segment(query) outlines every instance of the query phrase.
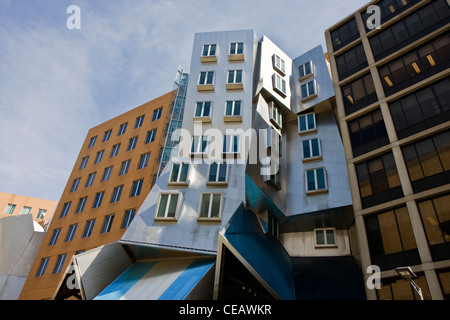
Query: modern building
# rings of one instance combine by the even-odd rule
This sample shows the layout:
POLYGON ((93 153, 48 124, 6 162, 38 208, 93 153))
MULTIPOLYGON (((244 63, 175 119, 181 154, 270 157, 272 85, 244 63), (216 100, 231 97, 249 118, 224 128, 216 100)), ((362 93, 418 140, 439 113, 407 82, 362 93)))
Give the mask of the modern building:
POLYGON ((45 230, 54 212, 57 205, 56 201, 42 199, 26 196, 1 192, 0 193, 0 218, 7 217, 13 215, 23 215, 28 214, 32 215, 34 221, 41 225, 45 230))
POLYGON ((84 299, 224 299, 233 298, 256 299, 365 299, 363 274, 357 263, 360 253, 356 242, 354 218, 345 154, 334 113, 334 92, 327 60, 320 45, 292 60, 266 36, 258 39, 253 30, 195 33, 181 130, 174 132, 179 144, 172 149, 172 155, 126 231, 119 240, 74 256, 71 261, 74 271, 66 274, 55 298, 64 298, 69 294, 78 294, 84 299), (67 285, 73 278, 77 288, 67 285))
POLYGON ((449 67, 450 51, 450 13, 449 0, 382 0, 371 2, 328 29, 325 34, 336 96, 336 113, 344 147, 351 190, 356 228, 355 236, 358 244, 361 267, 364 272, 370 266, 378 266, 381 271, 381 290, 366 289, 367 299, 419 299, 414 289, 395 272, 396 267, 409 266, 418 277, 414 280, 421 288, 425 299, 450 299, 450 174, 450 71, 449 67), (371 5, 377 6, 380 10, 380 25, 377 29, 377 20, 371 5))
POLYGON ((19 299, 51 299, 66 272, 73 255, 120 239, 133 219, 156 179, 161 155, 176 93, 173 91, 120 115, 89 130, 57 207, 53 218, 32 267, 19 299))

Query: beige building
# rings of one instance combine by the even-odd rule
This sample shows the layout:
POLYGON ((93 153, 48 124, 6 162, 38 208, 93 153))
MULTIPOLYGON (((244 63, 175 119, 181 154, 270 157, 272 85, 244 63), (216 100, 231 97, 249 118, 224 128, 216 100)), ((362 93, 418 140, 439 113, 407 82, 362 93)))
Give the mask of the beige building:
POLYGON ((450 13, 449 2, 445 0, 383 0, 373 1, 328 29, 325 33, 336 95, 336 111, 345 150, 352 194, 360 262, 364 273, 371 264, 381 268, 381 290, 366 289, 367 299, 418 299, 418 295, 408 282, 400 278, 395 269, 409 265, 417 276, 414 280, 421 288, 425 299, 450 299, 450 291, 450 71, 449 67, 450 51, 450 13), (376 29, 373 11, 367 9, 369 5, 377 5, 381 14, 381 27, 376 29))
POLYGON ((73 255, 120 239, 154 183, 159 166, 159 161, 163 147, 175 95, 175 92, 170 92, 99 125, 89 130, 57 207, 55 213, 30 272, 28 279, 19 299, 51 299, 68 268, 73 255))

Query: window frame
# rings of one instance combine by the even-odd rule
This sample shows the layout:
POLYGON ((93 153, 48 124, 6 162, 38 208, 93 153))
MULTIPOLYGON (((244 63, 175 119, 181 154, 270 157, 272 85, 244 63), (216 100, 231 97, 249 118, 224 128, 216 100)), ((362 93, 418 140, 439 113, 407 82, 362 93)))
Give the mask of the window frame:
POLYGON ((121 195, 123 190, 123 186, 125 185, 120 185, 113 188, 113 192, 111 198, 110 203, 115 203, 119 201, 120 201, 121 195))
POLYGON ((202 192, 200 198, 198 211, 198 216, 197 221, 202 222, 208 221, 213 222, 220 222, 221 220, 223 205, 224 200, 223 197, 223 193, 217 192, 202 192), (217 217, 213 216, 212 218, 211 214, 212 214, 213 199, 215 195, 219 195, 220 197, 219 210, 218 215, 217 217), (208 209, 207 216, 201 216, 202 211, 203 207, 203 200, 205 195, 209 195, 210 197, 208 204, 208 209))
POLYGON ((140 115, 142 116, 138 116, 136 119, 136 120, 135 124, 134 129, 140 128, 143 124, 143 123, 145 116, 146 115, 140 115))
POLYGON ((325 167, 316 167, 318 168, 305 169, 305 187, 306 193, 307 195, 311 195, 323 193, 327 193, 329 189, 328 190, 327 172, 325 167), (313 190, 309 190, 309 186, 308 173, 310 172, 314 172, 314 183, 315 185, 313 190), (323 172, 324 188, 319 188, 319 179, 318 173, 321 169, 323 172))
POLYGON ((111 214, 105 216, 103 224, 101 229, 100 234, 106 234, 110 232, 111 232, 112 225, 114 221, 115 215, 116 214, 111 214))
POLYGON ((276 73, 272 74, 273 90, 276 92, 284 98, 288 97, 287 96, 287 85, 286 81, 280 74, 276 73))
POLYGON ((97 163, 101 162, 101 161, 103 157, 105 149, 104 151, 104 149, 99 151, 98 151, 95 159, 94 164, 98 164, 97 163))
POLYGON ((145 144, 147 144, 153 142, 155 140, 157 132, 157 128, 155 128, 150 130, 147 132, 146 141, 145 139, 145 144))
POLYGON ((121 229, 125 229, 129 227, 129 226, 133 220, 136 214, 136 210, 134 207, 133 209, 129 209, 125 210, 124 217, 121 225, 121 229))
POLYGON ((129 143, 127 149, 127 151, 130 151, 135 149, 137 144, 138 138, 138 136, 135 136, 129 139, 129 143))
POLYGON ((66 217, 70 209, 71 205, 72 202, 70 201, 65 203, 64 202, 63 208, 61 213, 60 218, 62 218, 66 217))
POLYGON ((317 127, 316 116, 314 112, 311 112, 309 113, 298 115, 297 120, 298 118, 298 128, 299 134, 307 134, 312 133, 317 131, 317 127), (301 127, 301 118, 305 117, 305 123, 306 129, 302 130, 301 127), (314 127, 310 128, 309 125, 309 116, 312 115, 313 123, 314 123, 314 127))
POLYGON ((275 53, 272 57, 273 63, 273 69, 280 73, 282 76, 283 78, 286 74, 286 61, 276 54, 275 53))
POLYGON ((120 150, 121 143, 118 143, 114 145, 113 144, 110 156, 110 158, 113 158, 118 155, 118 154, 120 150))
POLYGON ((314 240, 315 248, 337 248, 338 246, 336 239, 336 228, 316 228, 313 230, 314 234, 314 240), (333 234, 333 238, 334 242, 332 243, 328 243, 328 239, 327 232, 332 230, 333 234), (318 236, 318 232, 322 232, 323 236, 324 243, 323 244, 319 244, 317 234, 318 236))
POLYGON ((313 161, 322 159, 321 140, 317 137, 309 139, 305 140, 302 140, 303 158, 303 162, 313 161), (317 148, 318 154, 314 156, 313 150, 314 152, 313 144, 313 140, 317 140, 317 148), (305 152, 305 143, 308 143, 308 148, 310 156, 306 157, 305 152))
POLYGON ((231 167, 225 162, 217 163, 218 162, 213 162, 209 165, 208 172, 208 179, 206 185, 209 186, 224 186, 228 185, 229 176, 231 167), (219 181, 219 175, 221 171, 221 166, 225 166, 226 170, 225 175, 225 180, 223 181, 219 181), (213 169, 214 164, 216 166, 215 171, 215 180, 211 180, 211 174, 213 170, 213 169))
POLYGON ((111 177, 112 169, 113 171, 113 166, 109 166, 105 168, 102 178, 101 182, 107 181, 111 177))
POLYGON ((155 212, 154 221, 176 221, 178 220, 178 216, 180 212, 182 199, 182 193, 178 192, 165 191, 161 192, 160 192, 155 212), (177 196, 174 215, 173 217, 167 217, 169 209, 170 208, 172 199, 175 196, 177 196), (166 202, 166 206, 164 210, 164 216, 158 216, 159 210, 160 212, 161 201, 162 197, 166 195, 168 197, 166 202))
POLYGON ((83 233, 82 238, 88 238, 92 235, 92 231, 95 224, 96 219, 89 219, 91 220, 87 220, 86 223, 83 233))
POLYGON ((75 233, 77 229, 78 224, 76 223, 77 224, 72 224, 70 225, 67 233, 64 242, 71 242, 73 240, 75 233))
POLYGON ((88 149, 92 148, 92 146, 93 148, 95 144, 97 139, 97 136, 94 136, 90 138, 90 143, 89 141, 88 149))
POLYGON ((302 81, 314 75, 314 71, 313 67, 314 67, 312 60, 309 60, 309 61, 302 64, 298 67, 299 73, 299 81, 302 81), (307 66, 309 66, 309 71, 308 73, 307 66))
POLYGON ((48 210, 44 209, 39 208, 35 218, 40 220, 44 219, 45 215, 46 215, 47 211, 48 210))
POLYGON ((17 206, 16 204, 12 204, 8 203, 4 211, 4 214, 8 214, 12 215, 14 211, 17 206))
POLYGON ((190 168, 190 163, 186 163, 182 162, 179 163, 173 162, 169 177, 168 184, 168 185, 187 186, 188 184, 188 180, 190 168), (185 181, 180 180, 181 176, 182 176, 183 168, 186 168, 187 165, 186 177, 185 181), (178 166, 175 182, 172 179, 175 172, 174 171, 176 166, 178 166))
POLYGON ((84 209, 88 197, 86 195, 85 197, 81 197, 78 202, 77 208, 75 212, 76 213, 81 213, 84 209))
POLYGON ((100 207, 103 199, 104 197, 105 191, 99 191, 101 192, 97 192, 94 200, 92 208, 94 209, 100 207))
POLYGON ((304 102, 305 102, 318 96, 318 88, 316 79, 313 79, 301 84, 301 101, 304 102), (311 90, 310 84, 312 83, 313 91, 314 92, 310 92, 311 90), (304 90, 302 89, 306 88, 306 96, 304 96, 304 90))
POLYGON ((155 121, 159 120, 161 118, 162 114, 162 109, 164 108, 160 107, 158 108, 153 111, 152 122, 155 121))
POLYGON ((44 275, 45 273, 46 268, 48 264, 50 258, 48 257, 46 257, 41 259, 41 263, 39 267, 37 274, 36 272, 36 277, 40 277, 44 275))
POLYGON ((119 136, 125 134, 127 128, 128 122, 124 122, 126 123, 122 123, 119 127, 118 135, 116 136, 119 136))
POLYGON ((67 255, 68 254, 60 254, 59 256, 58 254, 58 258, 53 271, 53 274, 57 274, 61 273, 62 269, 66 259, 67 255))
POLYGON ((146 168, 148 166, 149 160, 151 156, 151 152, 146 152, 148 153, 141 154, 138 165, 138 170, 141 169, 146 168))
POLYGON ((140 195, 141 193, 144 180, 144 178, 142 178, 133 181, 132 186, 129 197, 136 197, 140 195))
POLYGON ((57 229, 53 229, 53 232, 50 240, 48 246, 54 246, 56 243, 59 237, 61 230, 61 228, 55 228, 57 229))

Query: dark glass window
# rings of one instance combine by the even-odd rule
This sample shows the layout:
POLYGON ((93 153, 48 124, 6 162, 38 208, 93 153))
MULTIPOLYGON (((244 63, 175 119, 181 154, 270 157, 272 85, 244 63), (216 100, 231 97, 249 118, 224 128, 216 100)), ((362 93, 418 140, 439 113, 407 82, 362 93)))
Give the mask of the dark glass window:
POLYGON ((377 97, 375 89, 371 75, 368 74, 342 87, 342 92, 344 103, 345 111, 347 115, 359 110, 377 101, 377 97))
POLYGON ((353 74, 362 69, 368 65, 365 53, 361 43, 342 54, 336 57, 336 61, 338 73, 339 77, 341 80, 353 74))
POLYGON ((450 78, 446 78, 428 87, 400 99, 389 104, 391 114, 397 132, 398 138, 402 139, 408 136, 422 131, 436 125, 450 120, 450 78))
POLYGON ((400 48, 417 40, 444 25, 447 23, 450 16, 450 9, 446 1, 447 0, 435 0, 407 17, 388 28, 378 33, 369 39, 375 59, 375 60, 379 60, 398 50, 400 48))
POLYGON ((447 131, 426 139, 425 139, 402 148, 402 150, 408 171, 412 184, 414 192, 419 192, 438 186, 446 184, 450 181, 450 131, 447 131))
POLYGON ((355 157, 390 143, 389 142, 381 111, 379 109, 353 120, 348 123, 349 133, 353 151, 353 156, 355 157))
POLYGON ((366 161, 356 165, 357 177, 358 178, 360 194, 363 208, 365 208, 404 196, 401 187, 394 159, 392 153, 388 153, 386 154, 366 161))
POLYGON ((331 32, 331 37, 333 45, 333 47, 335 51, 343 47, 359 37, 359 33, 356 21, 357 20, 353 19, 348 22, 337 29, 331 32))

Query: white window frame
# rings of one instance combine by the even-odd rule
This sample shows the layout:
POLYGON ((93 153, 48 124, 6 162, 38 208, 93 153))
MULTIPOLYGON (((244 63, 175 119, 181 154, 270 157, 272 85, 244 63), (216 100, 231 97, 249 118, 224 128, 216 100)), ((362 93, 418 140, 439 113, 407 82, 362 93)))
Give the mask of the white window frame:
POLYGON ((286 82, 283 77, 276 73, 274 73, 273 76, 273 87, 274 91, 275 91, 285 98, 287 95, 287 86, 286 82), (284 87, 284 92, 283 90, 284 87))
POLYGON ((279 72, 284 76, 286 73, 286 64, 285 60, 280 57, 279 55, 275 54, 273 56, 273 68, 279 72))
POLYGON ((243 103, 242 100, 227 100, 225 104, 224 112, 224 116, 228 117, 232 117, 241 116, 242 114, 242 107, 243 103), (240 109, 238 114, 235 114, 236 104, 238 101, 240 105, 239 108, 240 109), (227 114, 228 104, 229 103, 231 103, 231 114, 227 114))
POLYGON ((218 46, 217 44, 206 44, 202 46, 202 50, 201 57, 212 57, 217 56, 218 46), (211 52, 214 45, 214 54, 211 54, 211 52), (205 54, 205 48, 208 47, 207 50, 207 54, 205 54))
POLYGON ((222 155, 239 155, 241 151, 241 135, 233 135, 225 134, 223 137, 222 155), (237 151, 233 151, 235 137, 237 137, 237 151), (233 143, 231 143, 227 144, 227 140, 228 140, 233 143))
POLYGON ((336 229, 334 228, 317 228, 313 230, 314 232, 314 241, 315 247, 322 248, 326 247, 330 248, 331 247, 337 247, 336 234, 336 229), (327 231, 333 231, 333 233, 334 243, 328 243, 327 240, 327 231), (318 240, 317 235, 318 232, 322 232, 323 234, 324 242, 323 244, 319 244, 317 240, 318 240))
POLYGON ((328 192, 327 172, 325 167, 317 167, 319 168, 307 169, 305 171, 305 188, 307 195, 311 194, 320 193, 324 193, 328 192), (309 171, 314 171, 314 178, 315 186, 314 190, 309 190, 308 187, 308 175, 307 177, 309 171), (324 178, 325 188, 319 189, 318 186, 318 173, 317 173, 319 169, 323 169, 324 178))
POLYGON ((162 221, 166 220, 171 221, 176 221, 178 218, 182 200, 182 194, 179 192, 161 192, 159 195, 158 201, 155 212, 154 220, 157 221, 162 221), (169 217, 167 216, 171 201, 176 201, 171 199, 174 195, 178 196, 175 210, 174 217, 169 217), (166 203, 166 207, 164 210, 164 216, 160 217, 158 215, 158 211, 159 213, 161 203, 161 199, 163 195, 167 195, 168 199, 166 203))
POLYGON ((303 114, 298 116, 298 126, 299 134, 304 134, 314 132, 317 130, 317 126, 316 117, 314 112, 310 112, 312 113, 303 114), (311 115, 313 116, 314 123, 314 127, 312 128, 311 129, 308 125, 308 116, 311 115), (307 128, 305 130, 301 130, 300 118, 305 117, 305 123, 307 128))
POLYGON ((229 55, 243 55, 244 53, 244 42, 233 42, 231 43, 230 44, 229 51, 229 55), (239 53, 238 50, 239 44, 242 44, 242 52, 239 53), (233 53, 232 49, 232 46, 235 45, 235 49, 233 53))
POLYGON ((315 75, 314 74, 313 64, 311 60, 299 66, 299 77, 300 81, 301 81, 310 77, 311 76, 315 75), (310 67, 310 71, 308 74, 306 68, 307 65, 311 66, 310 67))
POLYGON ((198 84, 199 86, 203 86, 214 85, 215 76, 215 72, 213 71, 201 71, 199 74, 198 84), (212 78, 211 83, 208 83, 208 76, 211 72, 213 74, 212 78), (204 83, 202 83, 200 82, 202 77, 203 72, 205 74, 204 81, 204 83))
POLYGON ((223 204, 223 193, 221 193, 205 192, 201 194, 198 211, 198 221, 220 221, 221 219, 223 204), (213 200, 214 195, 219 195, 220 197, 220 202, 218 216, 216 217, 211 217, 213 200), (210 199, 209 199, 207 216, 202 217, 201 215, 201 211, 203 202, 203 197, 206 195, 210 195, 210 199))
POLYGON ((26 214, 30 214, 32 207, 24 206, 23 205, 22 211, 21 209, 20 215, 26 214))
POLYGON ((202 154, 206 154, 210 141, 210 137, 201 135, 202 136, 197 136, 193 135, 192 138, 190 153, 191 155, 202 154), (197 137, 197 143, 194 148, 194 150, 192 150, 193 145, 194 147, 194 142, 197 137), (202 150, 202 146, 205 141, 206 143, 204 150, 202 150))
POLYGON ((196 104, 194 112, 193 120, 196 121, 201 121, 210 122, 211 120, 212 114, 213 102, 211 101, 197 101, 196 104), (207 114, 205 114, 205 107, 208 103, 209 105, 209 113, 207 114), (197 115, 197 112, 200 108, 200 115, 197 115))
POLYGON ((321 142, 319 138, 310 138, 312 139, 304 140, 302 142, 303 155, 303 159, 304 161, 320 159, 322 158, 321 142), (312 142, 313 140, 317 140, 319 154, 317 155, 313 155, 313 149, 312 142), (305 157, 305 153, 304 144, 306 142, 308 142, 308 147, 310 152, 310 156, 309 157, 305 157))
POLYGON ((11 204, 9 202, 5 209, 4 214, 8 214, 12 215, 16 207, 16 205, 15 204, 11 204))
POLYGON ((272 101, 269 105, 269 115, 271 123, 278 129, 282 129, 283 116, 282 115, 280 111, 280 108, 273 102, 272 101))
POLYGON ((207 185, 227 185, 228 183, 230 168, 231 168, 226 162, 218 163, 214 162, 216 163, 212 163, 209 165, 208 176, 207 185), (226 181, 218 181, 220 169, 222 165, 226 167, 225 180, 226 181), (211 173, 213 168, 213 164, 216 164, 215 180, 214 181, 210 180, 211 173))
POLYGON ((35 218, 38 219, 42 220, 43 218, 44 220, 45 215, 47 212, 47 210, 45 209, 38 209, 38 211, 35 218))
POLYGON ((189 175, 190 165, 189 163, 179 162, 181 163, 172 163, 172 166, 169 177, 168 185, 174 185, 183 186, 187 186, 188 184, 188 179, 189 175), (183 166, 187 166, 186 180, 184 181, 180 181, 180 179, 182 171, 183 166), (172 175, 173 175, 175 166, 179 165, 177 176, 175 181, 171 181, 172 175))
POLYGON ((301 91, 300 89, 301 94, 301 98, 302 102, 313 98, 317 96, 317 83, 315 79, 313 79, 311 80, 306 82, 302 84, 301 85, 301 91), (306 88, 307 95, 305 98, 303 95, 303 89, 304 85, 306 88), (309 84, 312 83, 313 83, 314 92, 310 92, 310 88, 309 84))
POLYGON ((241 69, 237 69, 233 70, 228 70, 227 77, 227 84, 242 84, 243 82, 243 70, 241 69), (239 71, 240 73, 240 78, 241 78, 239 82, 237 81, 237 77, 239 71), (230 83, 230 76, 232 72, 233 79, 230 83))

